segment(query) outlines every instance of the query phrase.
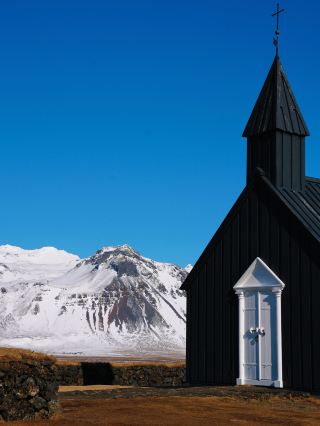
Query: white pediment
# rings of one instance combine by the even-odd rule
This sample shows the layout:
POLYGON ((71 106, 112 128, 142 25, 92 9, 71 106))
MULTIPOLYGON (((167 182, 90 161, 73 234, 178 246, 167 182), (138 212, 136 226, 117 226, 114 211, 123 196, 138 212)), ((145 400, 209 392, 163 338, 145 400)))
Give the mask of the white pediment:
POLYGON ((278 288, 283 289, 285 285, 280 279, 266 264, 263 260, 257 257, 242 276, 237 282, 233 288, 235 290, 239 289, 254 288, 278 288))

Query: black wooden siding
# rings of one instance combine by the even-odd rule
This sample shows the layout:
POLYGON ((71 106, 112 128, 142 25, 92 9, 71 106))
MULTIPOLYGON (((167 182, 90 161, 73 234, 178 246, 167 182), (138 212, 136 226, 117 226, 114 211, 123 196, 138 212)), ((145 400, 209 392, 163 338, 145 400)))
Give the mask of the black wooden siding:
POLYGON ((304 227, 294 216, 289 214, 272 195, 260 188, 246 191, 240 198, 237 208, 232 210, 223 226, 203 254, 190 277, 187 287, 188 310, 187 321, 187 379, 192 384, 234 384, 238 375, 238 299, 233 290, 233 286, 257 256, 261 257, 286 285, 282 295, 283 369, 284 387, 320 391, 320 257, 319 248, 309 237, 304 227))
POLYGON ((249 137, 247 147, 247 183, 251 180, 257 167, 263 169, 266 174, 274 185, 280 188, 285 188, 298 191, 303 190, 305 186, 305 139, 303 136, 278 131, 249 137))

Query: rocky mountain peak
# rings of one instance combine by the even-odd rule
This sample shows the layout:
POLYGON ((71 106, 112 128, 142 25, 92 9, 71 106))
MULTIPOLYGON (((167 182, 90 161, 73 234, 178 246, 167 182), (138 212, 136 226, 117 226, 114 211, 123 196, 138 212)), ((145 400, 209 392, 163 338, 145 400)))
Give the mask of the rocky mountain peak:
POLYGON ((185 343, 185 293, 179 289, 187 275, 187 271, 174 264, 157 262, 142 256, 130 246, 126 244, 113 247, 103 247, 92 256, 82 260, 70 254, 65 255, 55 249, 32 251, 32 257, 22 249, 15 262, 6 262, 9 258, 0 255, 0 336, 6 336, 8 345, 12 342, 35 349, 44 348, 57 353, 79 350, 88 353, 97 353, 97 348, 128 348, 133 351, 146 347, 153 349, 157 347, 169 348, 173 346, 183 348, 185 343))
POLYGON ((139 255, 139 253, 135 250, 128 244, 122 244, 124 245, 112 246, 105 246, 98 250, 97 250, 96 254, 100 254, 108 252, 111 253, 117 252, 121 252, 125 254, 131 255, 132 254, 139 255))

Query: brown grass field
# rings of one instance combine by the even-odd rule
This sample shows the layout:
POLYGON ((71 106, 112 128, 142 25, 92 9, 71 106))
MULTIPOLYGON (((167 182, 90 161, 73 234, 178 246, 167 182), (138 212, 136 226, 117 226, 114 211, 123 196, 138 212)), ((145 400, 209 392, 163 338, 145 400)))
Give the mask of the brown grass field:
POLYGON ((172 354, 163 355, 145 354, 141 354, 141 356, 128 354, 123 356, 86 356, 80 355, 64 356, 58 355, 56 356, 58 363, 63 364, 69 364, 85 362, 104 362, 113 364, 136 364, 143 365, 150 364, 154 365, 155 364, 159 365, 172 364, 180 363, 185 364, 185 358, 180 355, 172 354))
POLYGON ((316 397, 286 397, 272 396, 266 399, 246 399, 238 397, 196 396, 154 396, 146 395, 146 397, 125 395, 124 387, 117 387, 118 391, 124 393, 121 397, 112 398, 106 394, 116 386, 95 386, 91 387, 75 387, 69 388, 64 386, 60 390, 59 397, 61 405, 61 412, 49 420, 10 422, 10 424, 24 426, 34 425, 79 426, 108 425, 112 426, 131 425, 202 425, 218 425, 237 424, 254 425, 258 424, 267 425, 320 425, 320 399, 316 397))
POLYGON ((26 360, 45 361, 53 361, 57 360, 53 356, 42 353, 36 352, 30 350, 11 348, 0 348, 0 362, 17 361, 26 360))
POLYGON ((110 362, 113 367, 119 367, 142 366, 164 366, 170 368, 174 368, 185 367, 185 361, 180 360, 174 361, 165 361, 161 362, 157 361, 130 361, 132 360, 122 361, 117 359, 113 359, 103 358, 103 360, 95 358, 83 358, 81 361, 72 359, 58 359, 56 363, 59 365, 79 365, 83 362, 110 362))

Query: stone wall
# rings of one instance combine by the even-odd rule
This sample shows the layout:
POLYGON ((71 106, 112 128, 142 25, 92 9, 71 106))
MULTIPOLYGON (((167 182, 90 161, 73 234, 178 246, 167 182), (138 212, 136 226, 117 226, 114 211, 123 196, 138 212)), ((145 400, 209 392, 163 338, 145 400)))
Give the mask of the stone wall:
POLYGON ((156 363, 149 364, 145 363, 129 364, 91 363, 87 362, 69 364, 64 362, 57 365, 58 369, 58 376, 60 385, 82 385, 109 384, 129 386, 182 386, 185 381, 185 365, 181 363, 164 364, 156 363))
POLYGON ((113 381, 114 384, 123 385, 150 386, 182 386, 185 381, 185 367, 180 366, 172 367, 161 365, 134 365, 130 366, 118 366, 113 367, 114 380, 113 381))
POLYGON ((58 388, 57 371, 54 358, 41 354, 37 354, 27 351, 17 351, 17 352, 0 349, 0 419, 7 420, 37 419, 44 418, 48 418, 58 410, 57 394, 58 388))
POLYGON ((61 363, 60 365, 58 361, 57 368, 57 377, 59 384, 60 385, 64 385, 66 386, 71 385, 75 386, 78 385, 82 385, 84 384, 83 375, 83 369, 81 363, 70 363, 72 364, 65 363, 61 363))

